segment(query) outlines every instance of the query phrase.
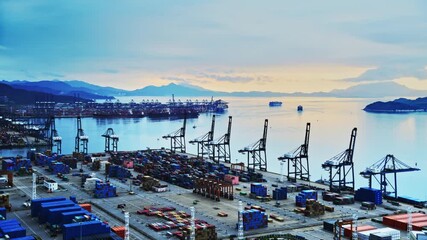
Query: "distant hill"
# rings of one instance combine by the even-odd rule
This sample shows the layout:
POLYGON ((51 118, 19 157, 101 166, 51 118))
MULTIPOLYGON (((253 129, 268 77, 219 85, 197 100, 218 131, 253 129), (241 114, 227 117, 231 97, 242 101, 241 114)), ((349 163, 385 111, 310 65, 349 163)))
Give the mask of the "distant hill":
POLYGON ((422 97, 424 98, 418 98, 414 100, 412 100, 404 98, 400 98, 392 101, 386 102, 382 102, 380 101, 372 103, 368 105, 363 109, 368 112, 391 113, 413 112, 417 111, 418 112, 423 112, 427 111, 427 97, 422 97))
POLYGON ((115 98, 112 96, 170 96, 173 94, 177 97, 187 97, 209 96, 218 97, 222 96, 245 97, 329 97, 369 98, 390 97, 408 97, 427 96, 427 91, 411 89, 403 85, 393 82, 388 82, 361 84, 344 89, 338 89, 327 92, 320 92, 304 93, 300 92, 288 93, 265 91, 233 92, 215 91, 196 86, 185 84, 179 84, 171 83, 167 85, 159 86, 150 85, 143 88, 130 91, 109 87, 104 87, 76 80, 70 81, 61 81, 56 80, 52 81, 41 81, 37 82, 21 81, 15 81, 9 82, 3 81, 2 83, 10 85, 14 87, 29 90, 34 90, 59 95, 66 95, 73 96, 77 94, 82 98, 93 99, 102 99, 115 98))
POLYGON ((361 84, 344 89, 339 89, 328 92, 322 92, 304 93, 300 92, 290 93, 273 92, 267 91, 263 92, 259 91, 241 92, 225 92, 215 91, 187 85, 180 85, 172 83, 164 86, 149 86, 126 93, 126 95, 147 96, 169 96, 173 94, 177 96, 224 96, 247 97, 281 97, 285 96, 302 97, 329 97, 362 98, 392 97, 411 96, 423 96, 427 95, 427 91, 411 89, 403 85, 392 82, 384 82, 380 83, 361 84))
POLYGON ((381 83, 360 84, 355 86, 340 90, 333 90, 328 93, 329 96, 336 97, 364 98, 390 97, 415 96, 427 96, 427 90, 419 90, 411 89, 403 85, 393 82, 379 82, 381 83))
POLYGON ((130 92, 126 90, 110 87, 104 87, 88 83, 83 81, 75 80, 72 80, 68 81, 63 81, 76 89, 87 92, 91 92, 95 94, 107 96, 117 96, 124 95, 128 92, 130 92))
POLYGON ((29 81, 10 81, 12 82, 4 81, 0 82, 11 86, 16 89, 21 89, 30 91, 34 91, 52 94, 54 95, 71 96, 78 96, 85 99, 111 99, 115 97, 106 96, 101 94, 98 94, 92 90, 78 87, 74 87, 66 82, 59 81, 55 80, 51 81, 46 80, 44 81, 31 82, 29 81))
MULTIPOLYGON (((65 96, 55 95, 43 92, 31 91, 21 89, 17 89, 10 86, 6 84, 0 83, 0 96, 6 96, 10 102, 18 104, 33 104, 37 101, 47 101, 64 102, 68 102, 70 103, 75 101, 75 98, 71 96, 65 96)), ((80 98, 77 100, 86 102, 90 100, 80 98)))

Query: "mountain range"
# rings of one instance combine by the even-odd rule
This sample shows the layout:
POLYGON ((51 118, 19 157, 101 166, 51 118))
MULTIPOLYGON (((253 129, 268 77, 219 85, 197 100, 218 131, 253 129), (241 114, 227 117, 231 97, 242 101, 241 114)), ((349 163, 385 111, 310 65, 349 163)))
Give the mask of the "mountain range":
POLYGON ((294 97, 336 97, 359 98, 397 97, 412 97, 427 96, 427 90, 421 90, 411 89, 403 85, 393 82, 385 82, 365 84, 361 84, 344 89, 338 89, 327 92, 318 92, 306 93, 298 92, 290 93, 263 91, 237 92, 232 92, 214 91, 197 86, 171 83, 163 86, 149 86, 131 91, 109 87, 104 87, 77 80, 68 81, 48 80, 35 82, 25 81, 7 81, 3 80, 0 84, 6 84, 16 89, 46 93, 61 96, 76 96, 87 99, 111 99, 117 96, 170 96, 173 94, 178 97, 183 96, 208 96, 219 97, 223 96, 246 97, 285 97, 289 96, 294 97))
POLYGON ((13 102, 17 104, 32 104, 37 101, 50 101, 70 103, 75 101, 88 102, 89 100, 77 97, 56 95, 44 92, 30 91, 27 90, 14 88, 6 84, 0 83, 0 96, 5 97, 8 102, 13 102))

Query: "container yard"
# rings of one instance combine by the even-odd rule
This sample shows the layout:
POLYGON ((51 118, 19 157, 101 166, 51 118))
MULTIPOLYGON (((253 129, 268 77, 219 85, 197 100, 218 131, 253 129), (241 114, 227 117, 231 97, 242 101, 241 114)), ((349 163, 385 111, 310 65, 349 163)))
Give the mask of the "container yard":
MULTIPOLYGON (((21 175, 13 177, 13 187, 4 188, 1 198, 0 214, 4 220, 0 220, 0 233, 9 236, 45 239, 73 239, 97 237, 101 239, 125 239, 127 220, 130 239, 188 239, 192 234, 193 213, 196 239, 229 239, 238 236, 240 213, 244 237, 250 239, 258 239, 280 237, 287 239, 332 239, 336 236, 348 239, 356 234, 359 239, 407 239, 412 235, 422 239, 421 231, 427 229, 427 216, 422 209, 413 207, 410 215, 407 210, 411 205, 383 199, 380 191, 369 187, 358 189, 355 194, 330 192, 328 186, 302 180, 297 182, 280 181, 281 175, 263 171, 247 172, 241 164, 217 163, 188 154, 179 154, 164 150, 147 150, 142 151, 93 154, 81 157, 82 167, 78 168, 78 158, 71 156, 29 154, 28 159, 32 159, 31 171, 36 175, 21 175), (35 199, 32 185, 33 179, 35 184, 35 199), (55 167, 59 162, 66 167, 55 167), (244 209, 238 209, 240 200, 244 209), (413 233, 408 233, 409 225, 412 229, 413 233), (124 218, 129 212, 129 219, 124 218), (131 164, 134 168, 127 168, 131 164), (50 187, 55 183, 57 187, 50 187)), ((1 165, 10 170, 11 160, 1 165)), ((28 167, 31 162, 22 164, 28 167)))

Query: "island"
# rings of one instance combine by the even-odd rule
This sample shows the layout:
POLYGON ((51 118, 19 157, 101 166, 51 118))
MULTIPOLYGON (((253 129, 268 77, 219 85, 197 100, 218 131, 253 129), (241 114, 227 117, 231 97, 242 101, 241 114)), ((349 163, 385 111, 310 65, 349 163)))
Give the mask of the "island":
POLYGON ((419 112, 427 112, 427 97, 421 97, 414 100, 403 98, 396 99, 392 101, 385 102, 379 101, 372 103, 366 106, 363 110, 368 112, 383 113, 396 113, 419 112))

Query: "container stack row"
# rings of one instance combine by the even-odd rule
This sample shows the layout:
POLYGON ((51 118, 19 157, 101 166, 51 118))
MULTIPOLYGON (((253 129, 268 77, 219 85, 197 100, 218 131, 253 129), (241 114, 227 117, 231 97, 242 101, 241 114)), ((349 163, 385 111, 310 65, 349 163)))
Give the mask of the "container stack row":
POLYGON ((340 197, 340 194, 331 192, 324 191, 323 193, 322 191, 322 198, 324 201, 328 201, 332 202, 336 199, 334 198, 340 197))
POLYGON ((354 196, 352 195, 342 195, 344 196, 340 196, 336 197, 333 201, 333 204, 338 205, 343 205, 354 204, 355 202, 354 196))
POLYGON ((46 155, 39 153, 38 153, 33 156, 35 165, 42 166, 50 166, 52 162, 61 162, 73 169, 76 169, 77 167, 77 158, 69 156, 60 155, 54 154, 51 156, 46 155))
MULTIPOLYGON (((230 175, 238 177, 240 181, 244 182, 253 181, 260 181, 263 179, 263 175, 259 173, 248 172, 240 169, 235 169, 228 167, 223 164, 217 164, 197 158, 192 158, 185 155, 176 154, 161 150, 148 150, 145 151, 118 153, 112 157, 112 162, 120 165, 127 160, 132 160, 133 162, 134 171, 143 174, 147 176, 151 176, 157 179, 188 189, 193 189, 195 184, 193 179, 202 178, 210 178, 217 181, 223 181, 226 179, 226 175, 230 175)), ((237 184, 237 178, 230 184, 237 184)))
POLYGON ((14 157, 10 159, 6 159, 2 160, 2 170, 7 171, 18 171, 22 169, 24 169, 27 171, 29 171, 32 167, 30 159, 14 158, 14 157))
POLYGON ((358 201, 365 202, 363 201, 371 202, 376 203, 374 204, 378 205, 382 204, 382 195, 381 190, 367 187, 361 187, 363 188, 359 188, 355 193, 355 200, 358 201))
POLYGON ((130 178, 132 175, 130 171, 126 168, 118 165, 112 165, 110 164, 106 166, 106 174, 108 174, 110 178, 111 177, 115 177, 121 179, 130 178))
POLYGON ((400 234, 401 235, 399 230, 394 229, 390 228, 380 228, 378 229, 370 230, 359 232, 358 230, 358 239, 363 240, 387 240, 385 239, 394 240, 400 240, 401 238, 400 234))
POLYGON ((141 179, 141 183, 140 187, 146 191, 150 191, 153 190, 153 187, 156 187, 161 185, 159 180, 156 179, 150 176, 143 176, 141 179))
MULTIPOLYGON (((409 215, 407 214, 401 214, 397 215, 385 216, 383 218, 383 224, 392 228, 398 229, 404 231, 408 230, 407 229, 409 219, 409 215)), ((411 214, 412 222, 412 229, 418 231, 424 230, 424 228, 427 228, 427 215, 423 213, 413 213, 411 214)))
POLYGON ((305 216, 313 217, 316 216, 320 216, 325 214, 325 206, 317 201, 318 200, 311 199, 307 199, 306 202, 306 208, 304 212, 305 216))
POLYGON ((117 195, 116 191, 116 187, 112 185, 108 182, 105 183, 100 181, 97 181, 95 185, 94 196, 96 198, 103 198, 116 197, 117 195))
POLYGON ((26 235, 26 229, 21 226, 20 221, 19 223, 16 219, 12 219, 10 220, 6 220, 0 221, 0 237, 5 239, 6 235, 10 238, 18 238, 25 237, 26 235))
MULTIPOLYGON (((210 224, 202 223, 200 224, 196 224, 195 227, 196 227, 195 234, 195 239, 200 240, 206 240, 217 239, 217 235, 215 226, 210 224)), ((190 226, 186 226, 182 228, 182 231, 180 231, 173 233, 174 235, 175 236, 182 240, 186 239, 190 236, 191 232, 191 228, 190 226)))
POLYGON ((62 229, 63 233, 63 240, 66 240, 77 239, 81 236, 85 237, 90 236, 92 237, 89 239, 103 239, 109 237, 111 229, 110 229, 109 225, 106 224, 98 220, 94 220, 92 221, 75 223, 65 224, 62 229))
POLYGON ((309 199, 317 200, 317 191, 313 190, 302 190, 296 197, 296 206, 301 207, 306 207, 306 201, 309 199))
MULTIPOLYGON (((268 226, 268 217, 266 213, 258 210, 252 209, 250 210, 246 210, 242 212, 243 222, 243 230, 246 231, 255 229, 264 228, 268 226)), ((238 222, 237 224, 237 229, 238 227, 238 222)))
POLYGON ((261 183, 251 183, 251 188, 250 186, 251 194, 254 194, 255 196, 266 197, 267 195, 267 187, 262 185, 261 183))
POLYGON ((287 187, 279 187, 281 188, 277 188, 273 190, 273 199, 276 200, 283 200, 287 199, 287 187))
POLYGON ((91 239, 107 237, 110 233, 110 227, 102 222, 94 215, 90 212, 91 208, 91 204, 84 204, 78 205, 72 196, 69 200, 64 197, 57 197, 53 198, 32 199, 31 206, 31 217, 37 217, 40 224, 45 224, 52 233, 63 233, 63 240, 74 239, 77 237, 89 237, 91 239))
POLYGON ((67 165, 61 162, 52 161, 49 165, 49 171, 55 174, 59 174, 58 173, 62 174, 66 174, 70 173, 70 167, 67 165))

